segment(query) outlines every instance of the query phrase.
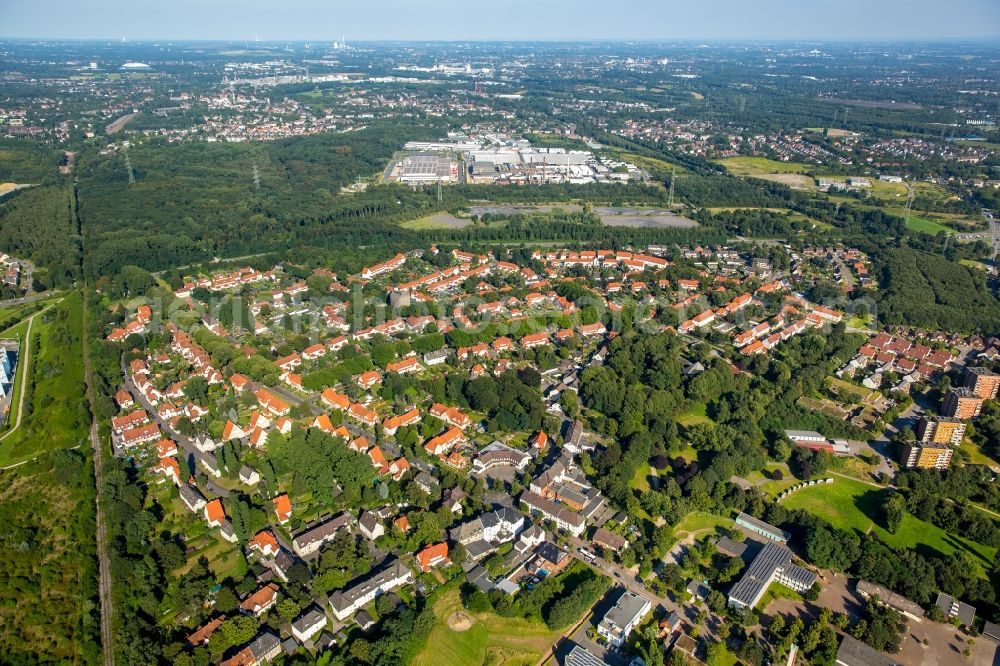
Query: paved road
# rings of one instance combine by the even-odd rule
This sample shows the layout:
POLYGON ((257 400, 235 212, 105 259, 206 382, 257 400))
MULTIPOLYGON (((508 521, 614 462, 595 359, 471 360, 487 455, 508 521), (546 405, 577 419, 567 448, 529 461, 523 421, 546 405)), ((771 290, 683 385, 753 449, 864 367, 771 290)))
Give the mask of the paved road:
POLYGON ((104 457, 99 436, 93 389, 87 330, 88 307, 85 298, 82 310, 82 356, 87 396, 92 417, 90 429, 90 438, 94 453, 94 470, 97 492, 95 497, 96 511, 96 545, 99 562, 99 593, 101 620, 102 659, 104 666, 114 666, 114 652, 112 628, 113 603, 110 567, 108 558, 106 525, 101 498, 103 487, 103 471, 104 457))
POLYGON ((889 461, 893 458, 894 447, 891 440, 902 427, 910 426, 924 410, 914 401, 891 423, 887 425, 881 434, 869 442, 869 446, 877 453, 880 459, 879 469, 875 471, 887 474, 889 478, 895 478, 896 472, 889 461))
POLYGON ((56 296, 61 292, 57 291, 44 291, 46 292, 35 293, 18 298, 0 301, 0 307, 12 307, 56 296))
POLYGON ((7 191, 0 194, 0 199, 1 199, 18 191, 37 186, 34 184, 16 184, 13 188, 7 191))
POLYGON ((19 260, 22 265, 25 269, 22 279, 22 284, 24 285, 26 297, 31 297, 34 292, 33 289, 33 284, 32 277, 35 270, 34 264, 28 260, 19 260))
POLYGON ((844 286, 848 293, 853 290, 855 281, 851 270, 839 256, 835 256, 834 261, 840 269, 841 274, 844 286))
MULTIPOLYGON (((272 387, 264 387, 271 392, 277 395, 284 400, 294 406, 298 406, 309 400, 310 400, 317 394, 314 394, 304 398, 300 395, 292 392, 280 386, 274 386, 272 387)), ((263 385, 254 384, 254 389, 255 391, 263 385)))
MULTIPOLYGON (((183 452, 186 461, 208 460, 208 456, 200 452, 190 440, 173 429, 170 424, 159 416, 154 406, 148 402, 144 394, 137 388, 126 370, 123 355, 120 360, 120 366, 122 375, 126 388, 137 402, 142 406, 164 433, 168 434, 177 445, 179 450, 183 452)), ((214 482, 207 474, 203 484, 204 488, 221 497, 227 497, 231 491, 214 482)))
POLYGON ((669 611, 679 609, 678 605, 666 598, 660 597, 645 587, 643 583, 637 580, 634 574, 614 563, 597 556, 592 562, 584 558, 577 548, 581 546, 593 551, 592 543, 575 537, 571 537, 569 543, 573 546, 569 554, 576 559, 598 570, 612 578, 613 582, 662 606, 669 611))

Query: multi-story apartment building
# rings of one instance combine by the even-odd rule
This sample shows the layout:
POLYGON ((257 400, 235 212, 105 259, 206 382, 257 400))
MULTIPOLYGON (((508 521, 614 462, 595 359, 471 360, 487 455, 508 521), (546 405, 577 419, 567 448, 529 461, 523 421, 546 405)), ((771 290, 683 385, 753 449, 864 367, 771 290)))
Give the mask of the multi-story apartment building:
POLYGON ((981 410, 984 399, 977 395, 969 388, 961 387, 950 389, 944 399, 942 406, 942 411, 945 416, 953 418, 966 420, 974 418, 978 416, 981 410))
POLYGON ((944 417, 924 416, 918 420, 916 428, 916 437, 919 442, 925 443, 958 445, 963 439, 966 429, 966 423, 957 419, 944 417))
POLYGON ((915 442, 905 442, 901 450, 900 463, 904 468, 934 469, 943 470, 949 467, 953 454, 953 448, 947 444, 915 442))
POLYGON ((996 399, 1000 385, 1000 374, 995 373, 987 368, 979 367, 971 367, 966 369, 964 380, 964 386, 969 389, 976 395, 985 400, 989 400, 996 399))
POLYGON ((372 601, 379 595, 414 581, 413 574, 407 566, 397 559, 389 565, 376 573, 363 579, 356 579, 348 588, 334 592, 330 597, 329 601, 333 614, 339 621, 343 621, 372 601))

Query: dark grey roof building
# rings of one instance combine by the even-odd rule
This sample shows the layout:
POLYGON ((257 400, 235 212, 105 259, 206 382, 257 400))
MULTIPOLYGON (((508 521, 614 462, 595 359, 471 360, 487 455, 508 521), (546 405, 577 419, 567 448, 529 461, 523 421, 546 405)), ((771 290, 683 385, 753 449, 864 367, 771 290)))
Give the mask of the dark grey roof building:
POLYGON ((300 641, 304 642, 310 639, 323 629, 327 623, 327 619, 325 613, 314 605, 294 621, 291 626, 293 636, 300 641))
POLYGON ((976 608, 970 605, 960 601, 940 591, 935 603, 942 611, 946 617, 953 618, 957 618, 961 624, 967 626, 972 625, 976 614, 976 608))
POLYGON ((366 610, 360 610, 355 616, 355 621, 362 630, 366 631, 373 627, 375 623, 371 615, 366 610))
POLYGON ((337 619, 343 621, 381 594, 409 583, 413 582, 414 578, 409 568, 397 559, 381 570, 362 579, 356 579, 349 588, 334 592, 330 597, 329 602, 332 610, 337 619))
POLYGON ((489 592, 495 587, 494 583, 490 580, 488 571, 482 565, 478 565, 466 574, 468 582, 474 585, 483 592, 489 592))
POLYGON ((755 607, 771 583, 778 582, 798 592, 806 592, 815 582, 817 575, 791 562, 794 554, 786 546, 775 543, 767 543, 752 561, 740 580, 734 585, 729 594, 728 605, 735 608, 755 607))
POLYGON ((598 657, 581 645, 574 645, 573 649, 567 654, 563 662, 564 666, 608 666, 608 663, 598 657))
POLYGON ((195 487, 189 484, 184 484, 179 487, 179 495, 181 499, 191 512, 200 512, 207 503, 206 497, 195 487))
POLYGON ((281 645, 277 636, 269 632, 264 632, 256 637, 244 650, 252 654, 257 663, 272 659, 281 653, 281 645))
POLYGON ((748 544, 745 542, 736 541, 727 537, 720 537, 716 542, 716 548, 718 552, 726 556, 743 558, 748 549, 748 544))
POLYGON ((900 662, 895 661, 887 655, 878 651, 849 635, 845 635, 837 652, 835 664, 839 666, 900 666, 900 662))
POLYGON ((332 540, 339 530, 349 528, 354 521, 354 517, 350 513, 344 512, 333 518, 324 521, 302 532, 294 537, 292 545, 296 554, 301 557, 306 557, 319 551, 324 544, 332 540))

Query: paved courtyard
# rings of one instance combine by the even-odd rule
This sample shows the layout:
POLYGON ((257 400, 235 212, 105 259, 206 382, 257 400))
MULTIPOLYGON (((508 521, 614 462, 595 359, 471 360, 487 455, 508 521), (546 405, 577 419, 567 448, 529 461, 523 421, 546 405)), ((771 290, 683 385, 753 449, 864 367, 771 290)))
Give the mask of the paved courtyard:
MULTIPOLYGON (((1000 645, 983 636, 976 637, 970 656, 967 660, 962 654, 970 637, 949 624, 942 624, 925 619, 919 622, 909 620, 900 651, 895 657, 899 662, 908 666, 947 666, 955 664, 971 664, 975 666, 1000 666, 1000 645), (929 642, 926 646, 922 643, 925 639, 929 642)), ((854 623, 864 611, 866 601, 855 593, 853 580, 841 575, 822 572, 825 578, 821 578, 822 591, 816 603, 802 602, 784 598, 773 601, 766 609, 766 614, 770 616, 779 613, 789 617, 801 617, 804 621, 817 615, 822 607, 828 607, 837 613, 846 613, 854 623)))

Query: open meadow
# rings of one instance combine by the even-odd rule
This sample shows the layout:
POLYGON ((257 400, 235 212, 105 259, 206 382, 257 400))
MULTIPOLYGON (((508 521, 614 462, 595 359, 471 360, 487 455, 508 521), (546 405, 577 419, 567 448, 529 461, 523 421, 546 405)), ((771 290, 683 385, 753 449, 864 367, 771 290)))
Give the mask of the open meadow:
MULTIPOLYGON (((30 357, 19 360, 14 398, 19 400, 21 391, 26 391, 20 425, 14 429, 18 406, 12 406, 9 428, 0 435, 0 466, 12 464, 29 458, 42 452, 77 446, 86 441, 89 417, 85 401, 80 335, 81 297, 76 293, 69 296, 59 304, 37 314, 31 332, 30 357)), ((26 320, 4 333, 6 337, 19 336, 23 347, 28 325, 26 320)))
POLYGON ((981 567, 981 576, 992 566, 997 549, 951 534, 932 524, 921 520, 907 513, 895 535, 889 532, 876 522, 879 516, 883 491, 866 483, 838 477, 831 484, 820 484, 798 490, 785 498, 781 504, 789 510, 800 509, 810 512, 842 529, 854 530, 860 534, 874 533, 889 546, 907 548, 926 553, 931 552, 946 555, 962 550, 972 555, 981 567))
POLYGON ((533 666, 558 639, 563 631, 549 629, 544 623, 518 618, 506 618, 491 612, 474 614, 463 609, 457 583, 453 582, 439 591, 433 602, 434 613, 437 621, 424 648, 412 662, 413 666, 441 666, 448 664, 506 666, 533 666))

